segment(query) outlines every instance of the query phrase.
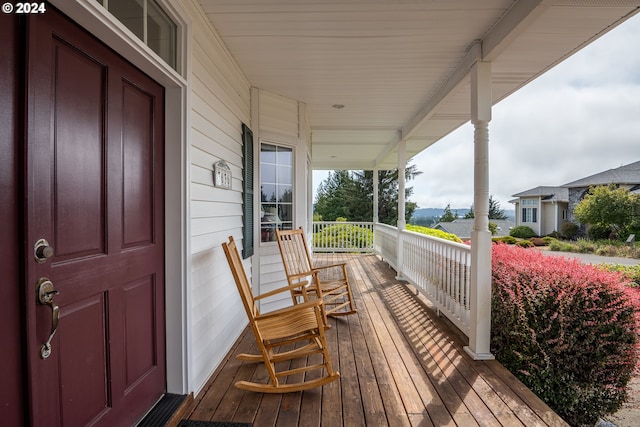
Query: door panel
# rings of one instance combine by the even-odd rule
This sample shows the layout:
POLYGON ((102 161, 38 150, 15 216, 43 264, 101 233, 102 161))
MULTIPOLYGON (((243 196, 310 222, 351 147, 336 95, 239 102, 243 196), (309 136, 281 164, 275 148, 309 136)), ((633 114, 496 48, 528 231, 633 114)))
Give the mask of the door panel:
POLYGON ((156 291, 155 280, 154 276, 147 276, 124 286, 125 334, 126 362, 127 360, 126 379, 125 386, 129 388, 142 378, 155 367, 157 358, 156 350, 154 320, 157 314, 153 302, 156 291))
POLYGON ((132 425, 156 402, 166 389, 164 323, 164 229, 163 88, 129 64, 65 17, 51 8, 45 14, 28 17, 26 173, 27 211, 27 245, 44 238, 54 247, 54 255, 42 263, 35 262, 32 252, 26 255, 26 295, 33 295, 36 284, 43 277, 50 279, 59 294, 53 296, 53 305, 40 305, 33 298, 27 297, 27 333, 32 424, 52 426, 113 425, 132 425), (59 306, 60 319, 53 339, 51 356, 42 359, 40 348, 50 335, 56 311, 52 306, 59 306))
POLYGON ((54 40, 54 61, 53 68, 55 89, 54 96, 55 125, 53 142, 54 160, 54 175, 53 188, 56 262, 105 252, 105 237, 104 198, 106 182, 105 159, 105 129, 107 92, 107 67, 88 58, 82 51, 73 48, 61 40, 54 40))
POLYGON ((127 82, 122 82, 123 104, 122 113, 124 152, 123 158, 124 168, 123 219, 124 223, 123 246, 128 248, 139 245, 152 243, 155 228, 153 210, 154 171, 148 161, 153 152, 153 132, 154 100, 152 96, 127 82))
POLYGON ((60 321, 59 336, 57 342, 58 348, 52 349, 59 352, 60 364, 60 383, 64 385, 61 389, 62 425, 77 426, 85 425, 98 415, 107 410, 110 406, 107 396, 111 394, 110 385, 106 380, 107 376, 104 371, 106 366, 107 334, 104 322, 106 314, 106 299, 104 294, 98 294, 71 304, 64 305, 60 321), (103 325, 99 330, 95 325, 103 325))

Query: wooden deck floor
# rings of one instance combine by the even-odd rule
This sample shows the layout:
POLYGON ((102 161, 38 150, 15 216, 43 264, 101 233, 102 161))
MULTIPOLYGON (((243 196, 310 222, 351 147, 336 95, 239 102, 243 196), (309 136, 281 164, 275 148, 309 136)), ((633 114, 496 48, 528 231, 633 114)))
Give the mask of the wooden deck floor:
POLYGON ((234 355, 256 349, 250 329, 244 332, 196 401, 189 419, 253 423, 253 427, 274 426, 557 426, 567 425, 528 389, 496 361, 473 361, 464 351, 465 340, 455 329, 438 317, 421 296, 417 298, 412 287, 396 281, 394 271, 374 255, 323 255, 318 261, 335 261, 336 257, 349 263, 349 271, 358 311, 355 315, 330 320, 333 327, 327 331, 333 366, 341 373, 341 379, 319 389, 280 395, 253 393, 236 389, 232 383, 244 379, 265 378, 264 367, 259 364, 238 361, 234 355))

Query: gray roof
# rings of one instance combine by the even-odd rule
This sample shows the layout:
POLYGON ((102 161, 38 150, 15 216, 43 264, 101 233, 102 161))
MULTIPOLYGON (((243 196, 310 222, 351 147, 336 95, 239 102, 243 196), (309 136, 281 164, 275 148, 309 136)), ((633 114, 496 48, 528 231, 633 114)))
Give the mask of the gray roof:
MULTIPOLYGON (((451 222, 440 222, 432 227, 453 234, 462 239, 470 238, 474 223, 474 219, 457 219, 451 222)), ((494 223, 498 226, 499 229, 495 236, 500 237, 508 235, 511 227, 516 226, 511 220, 501 220, 489 219, 489 222, 494 223)))
POLYGON ((564 187, 539 186, 528 190, 512 195, 512 197, 542 197, 542 201, 568 201, 569 196, 568 193, 568 189, 564 187))
POLYGON ((619 184, 640 184, 640 161, 638 161, 633 163, 605 171, 565 184, 564 187, 570 188, 581 187, 588 187, 594 185, 619 184))

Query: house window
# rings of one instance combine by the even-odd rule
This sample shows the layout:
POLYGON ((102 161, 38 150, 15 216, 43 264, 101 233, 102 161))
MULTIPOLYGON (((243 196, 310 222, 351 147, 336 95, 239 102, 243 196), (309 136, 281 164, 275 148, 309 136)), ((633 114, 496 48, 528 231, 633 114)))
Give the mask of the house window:
POLYGON ((537 208, 522 208, 522 222, 525 223, 536 223, 537 221, 537 208))
POLYGON ((270 144, 262 144, 260 161, 261 221, 261 242, 270 242, 276 240, 275 229, 291 229, 293 222, 293 148, 270 144))
POLYGON ((562 212, 562 218, 563 220, 567 220, 568 218, 568 213, 567 209, 563 209, 562 212))
POLYGON ((102 5, 116 18, 121 22, 170 66, 176 70, 177 25, 161 7, 156 0, 102 0, 102 5))

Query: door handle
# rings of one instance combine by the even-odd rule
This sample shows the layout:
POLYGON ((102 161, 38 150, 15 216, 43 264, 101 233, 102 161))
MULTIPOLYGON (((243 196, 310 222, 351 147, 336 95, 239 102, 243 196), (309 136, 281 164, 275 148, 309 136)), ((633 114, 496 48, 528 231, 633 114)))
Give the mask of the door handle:
POLYGON ((51 342, 57 330, 59 319, 59 306, 55 304, 53 300, 54 296, 59 294, 59 291, 55 290, 52 282, 47 277, 41 277, 37 283, 37 302, 42 305, 48 305, 52 311, 52 322, 50 334, 46 342, 41 347, 40 352, 42 359, 48 358, 51 354, 52 349, 51 346, 51 342))

